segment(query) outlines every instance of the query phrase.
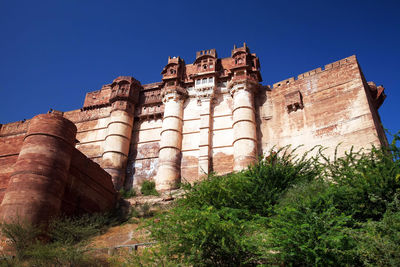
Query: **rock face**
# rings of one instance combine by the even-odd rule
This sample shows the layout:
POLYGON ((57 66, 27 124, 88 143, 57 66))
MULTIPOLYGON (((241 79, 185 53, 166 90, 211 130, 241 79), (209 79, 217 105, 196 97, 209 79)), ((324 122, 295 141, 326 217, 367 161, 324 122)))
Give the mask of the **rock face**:
POLYGON ((44 218, 61 211, 95 210, 110 207, 114 200, 115 188, 139 188, 143 181, 150 179, 156 181, 156 188, 161 191, 176 189, 180 182, 195 182, 211 171, 221 174, 240 170, 255 162, 259 156, 267 153, 275 147, 304 145, 297 151, 302 152, 320 144, 327 147, 326 153, 331 156, 340 142, 339 155, 352 147, 356 149, 363 147, 386 145, 387 141, 379 118, 378 109, 385 99, 384 88, 366 80, 363 76, 355 55, 277 83, 272 86, 261 85, 260 63, 255 54, 245 45, 233 49, 230 57, 220 59, 214 49, 197 52, 195 62, 187 65, 181 57, 168 58, 168 63, 163 69, 161 82, 143 85, 132 77, 121 76, 97 91, 87 93, 82 109, 66 112, 58 116, 54 114, 40 115, 34 119, 2 125, 0 129, 0 198, 3 202, 0 211, 1 216, 7 216, 21 209, 25 212, 44 209, 38 216, 44 218), (111 175, 105 174, 99 165, 111 175), (75 138, 80 142, 74 143, 75 138))

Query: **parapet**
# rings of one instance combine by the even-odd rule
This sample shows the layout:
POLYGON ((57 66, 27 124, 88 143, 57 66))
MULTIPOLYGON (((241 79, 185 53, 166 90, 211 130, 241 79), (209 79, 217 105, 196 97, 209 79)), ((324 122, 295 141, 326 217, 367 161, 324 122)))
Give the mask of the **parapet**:
POLYGON ((217 54, 216 49, 208 49, 210 50, 205 50, 197 51, 196 54, 196 59, 197 59, 202 56, 207 55, 209 55, 215 58, 217 58, 217 54))
POLYGON ((301 74, 297 76, 297 79, 294 77, 289 78, 278 82, 274 83, 272 88, 274 89, 285 86, 291 84, 296 81, 324 72, 324 71, 339 67, 348 64, 352 64, 356 63, 357 65, 357 60, 355 55, 351 56, 343 59, 329 64, 325 65, 324 69, 320 68, 314 69, 301 74))

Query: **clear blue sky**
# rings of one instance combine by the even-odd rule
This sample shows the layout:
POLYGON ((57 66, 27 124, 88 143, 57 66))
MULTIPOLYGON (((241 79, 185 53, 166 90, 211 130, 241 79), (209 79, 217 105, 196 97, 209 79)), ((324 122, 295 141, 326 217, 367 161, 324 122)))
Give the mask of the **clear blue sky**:
POLYGON ((39 113, 45 113, 51 108, 64 111, 78 109, 82 106, 86 92, 100 89, 103 84, 109 83, 118 75, 130 75, 144 83, 160 81, 160 73, 169 56, 182 56, 188 64, 193 62, 196 50, 216 48, 220 57, 228 57, 234 44, 240 45, 245 41, 260 58, 264 84, 271 84, 352 55, 356 54, 367 80, 384 85, 388 97, 380 110, 384 126, 394 132, 400 130, 399 106, 400 94, 400 1, 371 0, 347 1, 191 1, 81 1, 68 0, 36 1, 0 0, 0 91, 1 97, 0 124, 30 118, 39 113))

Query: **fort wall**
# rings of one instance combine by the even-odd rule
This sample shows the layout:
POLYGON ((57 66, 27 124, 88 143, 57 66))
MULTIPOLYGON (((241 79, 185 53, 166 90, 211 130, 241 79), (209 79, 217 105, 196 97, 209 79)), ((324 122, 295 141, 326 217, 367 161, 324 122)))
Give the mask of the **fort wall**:
MULTIPOLYGON (((241 170, 257 160, 259 156, 268 154, 270 150, 289 145, 293 147, 303 146, 297 150, 301 153, 317 146, 324 146, 327 156, 333 156, 335 149, 339 144, 339 156, 348 150, 388 144, 379 118, 378 109, 385 99, 384 88, 366 80, 355 56, 349 57, 276 83, 272 86, 263 86, 258 59, 244 43, 243 47, 233 48, 231 57, 219 59, 215 50, 199 51, 193 64, 187 64, 179 57, 170 57, 162 72, 162 81, 143 85, 132 77, 122 76, 98 90, 87 93, 82 109, 63 112, 63 117, 73 122, 77 129, 76 142, 71 158, 65 192, 61 210, 68 213, 76 213, 106 209, 111 206, 114 190, 104 169, 111 175, 114 186, 118 191, 121 187, 139 189, 144 180, 155 180, 158 190, 172 190, 182 182, 195 183, 211 172, 222 174, 241 170)), ((2 125, 0 129, 0 201, 4 196, 7 188, 30 124, 29 120, 2 125)))
POLYGON ((110 175, 75 148, 76 125, 59 114, 54 113, 39 115, 28 121, 20 122, 2 127, 0 148, 1 154, 0 160, 2 160, 0 220, 5 221, 25 220, 37 224, 50 219, 62 213, 73 215, 85 212, 97 212, 109 210, 115 206, 117 199, 117 194, 111 181, 110 175))
MULTIPOLYGON (((339 156, 352 147, 356 149, 365 148, 372 145, 379 146, 385 138, 379 132, 382 128, 376 109, 368 103, 373 101, 369 94, 370 88, 363 81, 362 74, 355 56, 351 57, 326 65, 324 71, 321 68, 299 75, 297 79, 291 78, 274 84, 270 96, 272 103, 272 117, 261 121, 262 149, 265 154, 274 146, 280 147, 290 145, 294 147, 304 145, 299 149, 300 153, 320 144, 327 148, 326 155, 332 155, 336 146, 340 144, 339 156)), ((261 106, 260 113, 267 108, 266 106, 261 106)))

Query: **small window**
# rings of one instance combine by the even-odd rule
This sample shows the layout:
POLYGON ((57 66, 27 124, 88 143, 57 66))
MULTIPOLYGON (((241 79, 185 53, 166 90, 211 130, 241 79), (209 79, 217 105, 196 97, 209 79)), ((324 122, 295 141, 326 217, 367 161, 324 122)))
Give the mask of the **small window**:
POLYGON ((209 83, 213 83, 214 79, 213 77, 210 77, 208 80, 209 83))
POLYGON ((211 69, 213 69, 213 64, 210 64, 209 67, 211 69))
POLYGON ((196 85, 199 85, 201 81, 202 80, 196 80, 196 85))
POLYGON ((202 80, 202 84, 206 84, 207 82, 207 78, 205 78, 202 80))
POLYGON ((207 64, 203 65, 203 69, 206 70, 207 69, 207 65, 205 65, 207 64))

